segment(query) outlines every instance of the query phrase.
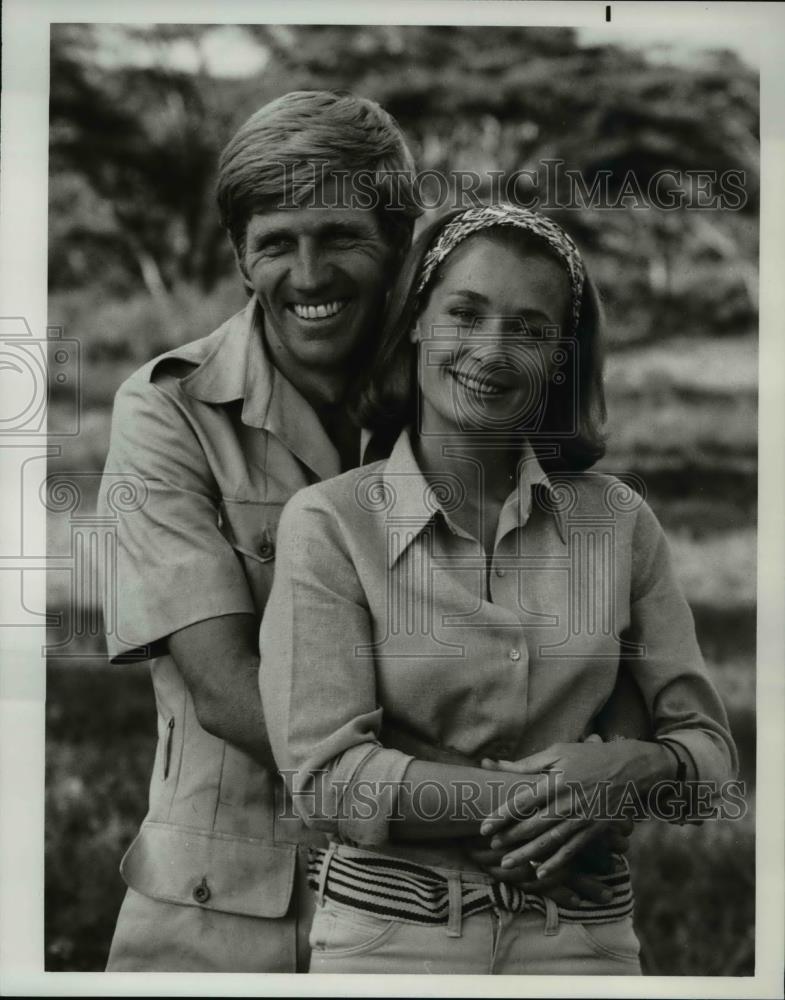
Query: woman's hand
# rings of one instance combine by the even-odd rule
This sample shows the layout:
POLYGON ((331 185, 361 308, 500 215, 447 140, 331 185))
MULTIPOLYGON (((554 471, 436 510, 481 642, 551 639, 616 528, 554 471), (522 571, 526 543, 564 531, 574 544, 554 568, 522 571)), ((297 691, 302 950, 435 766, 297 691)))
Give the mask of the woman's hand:
POLYGON ((490 849, 503 852, 499 867, 505 870, 527 868, 530 863, 535 865, 537 878, 545 878, 566 864, 603 830, 611 830, 619 818, 624 818, 623 806, 644 804, 647 789, 658 780, 670 776, 673 762, 667 750, 657 744, 633 740, 605 744, 597 739, 580 743, 559 743, 546 750, 516 761, 483 761, 483 767, 526 775, 539 774, 538 778, 523 783, 497 812, 483 821, 480 833, 490 837, 490 849))

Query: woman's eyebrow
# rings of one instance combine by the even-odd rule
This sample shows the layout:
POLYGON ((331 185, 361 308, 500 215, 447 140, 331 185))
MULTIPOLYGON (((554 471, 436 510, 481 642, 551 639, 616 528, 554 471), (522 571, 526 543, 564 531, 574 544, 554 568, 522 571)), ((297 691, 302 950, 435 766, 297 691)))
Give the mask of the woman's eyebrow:
MULTIPOLYGON (((463 299, 471 301, 483 306, 488 306, 491 302, 487 297, 476 291, 467 289, 459 289, 448 292, 447 300, 454 299, 463 299)), ((545 312, 537 308, 533 309, 524 306, 518 309, 512 310, 511 315, 525 317, 529 319, 540 319, 547 323, 552 323, 554 319, 545 312)))
POLYGON ((465 289, 457 289, 449 292, 447 297, 451 298, 456 297, 465 299, 476 302, 479 304, 485 305, 489 304, 489 299, 480 293, 473 290, 465 289))

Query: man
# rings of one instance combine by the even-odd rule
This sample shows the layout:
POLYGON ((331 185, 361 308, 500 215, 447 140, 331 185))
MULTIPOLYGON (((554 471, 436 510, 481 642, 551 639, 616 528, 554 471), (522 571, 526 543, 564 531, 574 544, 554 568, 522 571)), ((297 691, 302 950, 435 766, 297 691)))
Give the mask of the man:
POLYGON ((290 971, 307 969, 308 910, 304 877, 297 873, 299 845, 308 840, 297 819, 282 816, 281 790, 267 740, 258 690, 258 625, 273 575, 277 518, 283 505, 298 488, 360 464, 360 441, 343 405, 347 385, 357 369, 419 212, 410 195, 414 161, 391 116, 369 99, 298 91, 264 106, 243 125, 224 151, 219 167, 218 202, 250 299, 247 307, 208 337, 169 352, 143 367, 118 390, 99 510, 111 509, 113 484, 125 477, 144 486, 140 509, 123 512, 118 523, 117 626, 107 637, 112 659, 150 658, 158 713, 159 742, 151 781, 149 813, 120 867, 128 888, 114 935, 107 970, 290 971), (365 193, 365 207, 352 188, 358 176, 380 187, 365 193), (393 176, 398 197, 391 203, 382 187, 393 176))

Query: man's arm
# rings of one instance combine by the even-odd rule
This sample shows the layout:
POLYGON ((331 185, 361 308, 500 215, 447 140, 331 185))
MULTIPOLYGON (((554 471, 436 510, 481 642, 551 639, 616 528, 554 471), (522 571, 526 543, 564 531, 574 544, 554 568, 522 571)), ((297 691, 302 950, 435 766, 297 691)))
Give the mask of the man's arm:
POLYGON ((258 615, 243 567, 219 525, 221 492, 201 441, 170 379, 158 385, 135 376, 123 385, 115 400, 111 443, 97 508, 116 523, 117 559, 115 575, 104 592, 112 601, 107 619, 115 624, 107 633, 107 650, 115 661, 170 652, 193 699, 198 721, 207 731, 245 751, 265 767, 273 766, 263 719, 258 686, 258 615), (118 511, 112 506, 112 491, 127 482, 134 485, 141 502, 118 511))
POLYGON ((228 614, 195 623, 173 633, 168 640, 168 648, 179 669, 192 696, 198 721, 207 732, 243 750, 266 768, 276 770, 263 715, 258 683, 259 663, 257 617, 251 614, 228 614))

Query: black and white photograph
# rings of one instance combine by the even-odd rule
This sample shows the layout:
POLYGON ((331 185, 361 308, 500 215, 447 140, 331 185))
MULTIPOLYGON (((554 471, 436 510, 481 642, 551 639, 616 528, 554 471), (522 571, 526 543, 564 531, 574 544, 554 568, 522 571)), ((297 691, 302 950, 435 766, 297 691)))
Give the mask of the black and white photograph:
POLYGON ((784 17, 768 4, 426 4, 385 11, 368 4, 232 5, 31 3, 35 32, 16 1, 4 9, 0 433, 6 537, 1 555, 3 676, 1 969, 4 993, 108 995, 340 995, 783 996, 782 421, 782 79, 784 17))

